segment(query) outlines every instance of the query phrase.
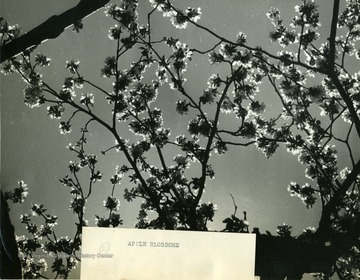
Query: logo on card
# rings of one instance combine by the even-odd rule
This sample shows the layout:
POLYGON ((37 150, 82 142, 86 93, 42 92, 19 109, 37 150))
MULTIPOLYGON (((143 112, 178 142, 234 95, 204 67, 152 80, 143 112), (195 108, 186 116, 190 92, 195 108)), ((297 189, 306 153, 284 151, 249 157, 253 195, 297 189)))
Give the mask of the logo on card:
POLYGON ((99 249, 99 253, 102 254, 108 254, 110 249, 110 242, 106 242, 102 243, 99 249))

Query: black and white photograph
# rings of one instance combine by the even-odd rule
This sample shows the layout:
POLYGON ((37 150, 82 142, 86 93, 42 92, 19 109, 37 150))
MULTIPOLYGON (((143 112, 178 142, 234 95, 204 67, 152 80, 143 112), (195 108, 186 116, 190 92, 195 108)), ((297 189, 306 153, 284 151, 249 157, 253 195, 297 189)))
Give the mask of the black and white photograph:
POLYGON ((360 2, 356 0, 27 0, 0 0, 1 181, 0 279, 85 279, 182 280, 360 280, 360 2))

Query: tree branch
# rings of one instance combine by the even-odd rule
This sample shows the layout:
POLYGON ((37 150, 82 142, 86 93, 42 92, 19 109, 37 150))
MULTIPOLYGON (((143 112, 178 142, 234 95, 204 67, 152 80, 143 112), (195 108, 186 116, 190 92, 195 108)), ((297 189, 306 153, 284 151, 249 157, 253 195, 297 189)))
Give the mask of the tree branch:
POLYGON ((59 36, 66 28, 101 8, 110 1, 108 0, 81 0, 76 6, 66 11, 59 15, 54 15, 30 31, 6 44, 0 47, 0 63, 20 53, 33 46, 41 44, 44 41, 48 39, 53 39, 59 36))
POLYGON ((352 121, 355 125, 355 128, 359 137, 360 137, 360 120, 357 114, 357 112, 354 106, 354 104, 350 97, 348 93, 344 88, 337 74, 335 73, 334 73, 330 75, 329 76, 336 87, 341 97, 345 103, 349 111, 352 121))
POLYGON ((346 193, 351 186, 354 182, 360 173, 360 159, 353 168, 352 172, 349 174, 340 187, 340 188, 335 191, 332 197, 328 203, 324 207, 322 211, 321 218, 319 223, 319 227, 316 233, 319 237, 328 238, 331 232, 331 217, 333 213, 336 209, 341 203, 346 193))
POLYGON ((1 190, 1 200, 0 207, 1 205, 0 220, 0 239, 1 259, 0 278, 21 278, 21 265, 20 260, 18 256, 18 249, 16 241, 14 232, 14 228, 11 222, 9 214, 8 205, 5 196, 1 190))
POLYGON ((335 43, 337 27, 338 18, 339 8, 339 4, 340 0, 334 0, 333 11, 331 26, 329 42, 330 46, 329 53, 329 66, 328 71, 330 71, 330 73, 334 73, 335 69, 335 60, 336 54, 335 56, 336 48, 335 43))

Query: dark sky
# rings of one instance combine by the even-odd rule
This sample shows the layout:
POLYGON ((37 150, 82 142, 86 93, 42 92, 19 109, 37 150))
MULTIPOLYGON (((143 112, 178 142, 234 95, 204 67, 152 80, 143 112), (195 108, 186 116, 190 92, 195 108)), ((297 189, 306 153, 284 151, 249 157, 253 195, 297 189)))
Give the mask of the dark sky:
MULTIPOLYGON (((65 148, 70 142, 74 143, 80 134, 74 127, 72 135, 60 135, 58 129, 58 121, 49 119, 46 115, 46 106, 30 109, 23 102, 23 89, 25 85, 17 75, 1 76, 1 110, 2 118, 1 177, 2 185, 5 190, 14 188, 18 180, 24 180, 29 186, 29 197, 25 205, 12 207, 11 213, 18 233, 22 233, 21 225, 16 221, 21 213, 27 212, 31 202, 45 204, 46 208, 59 216, 59 230, 67 234, 62 225, 66 225, 74 218, 68 210, 70 198, 68 192, 57 181, 67 173, 67 163, 75 157, 65 148)), ((212 229, 223 229, 222 220, 233 213, 234 209, 230 193, 234 196, 240 212, 246 210, 251 227, 258 226, 263 233, 265 229, 275 232, 276 226, 285 222, 292 225, 296 234, 300 233, 306 226, 317 226, 320 208, 316 206, 308 211, 298 198, 291 198, 286 189, 291 181, 305 183, 304 170, 295 157, 280 148, 272 158, 266 159, 260 151, 254 148, 233 148, 222 158, 214 154, 212 162, 216 174, 214 180, 208 182, 206 192, 202 201, 211 201, 217 204, 218 208, 214 223, 208 225, 212 229)), ((65 61, 73 58, 81 60, 82 73, 103 85, 109 87, 100 76, 100 67, 105 57, 110 55, 115 46, 107 38, 107 30, 113 24, 104 16, 103 9, 84 20, 85 28, 79 34, 73 33, 68 29, 58 39, 45 42, 35 52, 42 52, 52 58, 52 66, 44 71, 44 78, 56 88, 59 88, 66 74, 65 61)), ((260 45, 274 53, 279 49, 267 39, 271 24, 265 15, 271 6, 279 7, 286 23, 290 22, 294 7, 302 1, 230 0, 196 0, 182 2, 183 6, 201 7, 203 14, 201 23, 233 39, 239 31, 244 31, 251 46, 260 45)), ((74 6, 78 1, 65 0, 61 1, 37 0, 28 1, 16 0, 2 0, 2 14, 11 24, 18 23, 26 32, 50 16, 74 6)), ((122 165, 117 154, 104 158, 100 158, 101 168, 104 174, 103 182, 97 184, 87 210, 87 215, 90 225, 94 225, 94 213, 104 213, 102 202, 109 193, 111 187, 108 181, 114 170, 116 165, 122 165)), ((207 49, 214 42, 205 34, 191 28, 187 31, 176 31, 165 18, 159 15, 154 20, 153 29, 169 36, 179 36, 183 42, 207 49)), ((158 104, 164 111, 165 126, 175 129, 171 136, 176 137, 176 131, 185 131, 187 119, 183 119, 174 114, 177 97, 172 91, 160 90, 158 104)), ((205 89, 207 79, 212 73, 221 72, 221 68, 211 68, 202 60, 196 60, 187 72, 188 86, 196 93, 205 89)), ((116 192, 122 203, 120 210, 125 227, 133 227, 137 213, 137 203, 129 204, 122 197, 121 188, 116 192)), ((91 132, 91 141, 90 148, 95 153, 114 144, 114 140, 106 136, 105 132, 95 128, 91 132)), ((328 0, 315 1, 320 5, 322 32, 327 32, 331 7, 328 0)), ((267 113, 271 115, 273 109, 278 107, 273 93, 264 85, 260 93, 261 99, 269 104, 267 113)), ((235 120, 228 118, 220 121, 231 124, 235 120)), ((140 11, 145 10, 142 4, 140 11)))

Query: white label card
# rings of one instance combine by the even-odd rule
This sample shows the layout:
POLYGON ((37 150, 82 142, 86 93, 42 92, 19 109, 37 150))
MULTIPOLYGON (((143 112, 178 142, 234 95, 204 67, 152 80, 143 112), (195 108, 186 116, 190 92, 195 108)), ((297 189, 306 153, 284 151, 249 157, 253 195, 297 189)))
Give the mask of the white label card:
POLYGON ((81 279, 87 280, 96 279, 145 280, 225 280, 253 280, 255 268, 255 243, 256 235, 251 234, 209 232, 177 231, 132 229, 83 227, 81 263, 81 279))

